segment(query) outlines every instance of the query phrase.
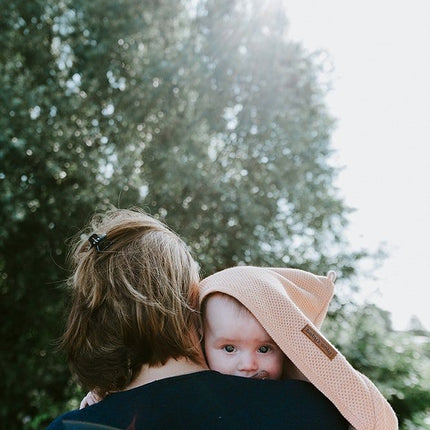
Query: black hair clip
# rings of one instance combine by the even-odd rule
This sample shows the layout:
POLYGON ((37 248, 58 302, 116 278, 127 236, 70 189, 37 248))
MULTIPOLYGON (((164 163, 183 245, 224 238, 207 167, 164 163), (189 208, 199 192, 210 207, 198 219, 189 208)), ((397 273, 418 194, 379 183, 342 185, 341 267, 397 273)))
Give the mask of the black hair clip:
POLYGON ((106 234, 101 235, 99 236, 98 234, 94 233, 87 239, 90 243, 90 245, 89 249, 95 247, 97 251, 104 251, 106 250, 111 246, 113 242, 108 240, 106 234))

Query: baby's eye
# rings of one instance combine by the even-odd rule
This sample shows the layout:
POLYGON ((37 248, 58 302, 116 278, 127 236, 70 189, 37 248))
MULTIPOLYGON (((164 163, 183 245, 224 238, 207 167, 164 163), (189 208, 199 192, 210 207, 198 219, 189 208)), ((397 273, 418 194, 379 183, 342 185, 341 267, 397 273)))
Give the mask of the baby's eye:
POLYGON ((269 352, 270 348, 270 346, 264 345, 259 347, 258 352, 265 354, 265 353, 269 352))
POLYGON ((235 349, 233 345, 226 345, 222 348, 227 352, 230 353, 234 352, 235 349))

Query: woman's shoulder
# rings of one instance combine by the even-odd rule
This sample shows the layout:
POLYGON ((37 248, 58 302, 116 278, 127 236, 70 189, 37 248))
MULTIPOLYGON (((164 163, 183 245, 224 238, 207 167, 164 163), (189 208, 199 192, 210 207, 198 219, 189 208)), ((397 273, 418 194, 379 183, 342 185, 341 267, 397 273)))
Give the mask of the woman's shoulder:
POLYGON ((264 428, 269 425, 274 429, 285 429, 285 422, 292 424, 288 428, 292 429, 303 428, 341 430, 347 429, 345 422, 337 410, 312 384, 302 381, 291 380, 287 381, 257 380, 235 376, 224 375, 214 371, 203 371, 194 373, 162 379, 130 390, 109 395, 102 402, 79 411, 68 412, 55 420, 47 430, 79 430, 87 427, 76 427, 77 422, 92 422, 120 428, 124 428, 135 422, 135 429, 170 428, 185 428, 189 429, 206 428, 264 428), (75 427, 65 427, 69 420, 75 427))
POLYGON ((69 411, 59 416, 53 421, 49 424, 46 430, 64 430, 65 428, 63 424, 69 420, 73 420, 77 413, 78 414, 79 414, 79 410, 72 410, 74 411, 69 411))

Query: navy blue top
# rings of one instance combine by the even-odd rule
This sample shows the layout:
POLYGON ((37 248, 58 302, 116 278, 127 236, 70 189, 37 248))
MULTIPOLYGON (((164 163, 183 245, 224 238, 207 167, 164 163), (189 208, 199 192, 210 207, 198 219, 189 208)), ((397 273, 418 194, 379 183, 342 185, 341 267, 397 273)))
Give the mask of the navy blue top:
POLYGON ((48 430, 102 429, 104 425, 118 429, 137 430, 172 429, 245 429, 344 430, 348 429, 348 424, 332 403, 311 384, 306 382, 295 380, 280 381, 260 380, 225 375, 212 371, 203 371, 195 373, 163 379, 126 391, 111 394, 98 404, 79 410, 68 412, 59 417, 48 426, 48 430), (97 426, 83 426, 82 423, 97 423, 97 426))

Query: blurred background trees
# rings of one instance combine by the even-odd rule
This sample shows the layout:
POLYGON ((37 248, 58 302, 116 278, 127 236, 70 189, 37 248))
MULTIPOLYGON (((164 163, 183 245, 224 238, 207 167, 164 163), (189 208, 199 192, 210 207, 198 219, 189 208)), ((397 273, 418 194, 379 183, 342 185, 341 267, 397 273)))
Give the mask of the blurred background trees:
POLYGON ((329 85, 323 54, 308 52, 287 38, 287 11, 274 1, 216 0, 177 1, 97 0, 16 0, 12 2, 0 0, 0 206, 1 382, 0 420, 3 429, 42 428, 58 413, 76 406, 82 391, 71 378, 63 354, 55 352, 55 341, 62 332, 67 295, 61 282, 68 276, 66 261, 67 239, 76 234, 94 211, 111 207, 140 206, 167 222, 189 244, 202 267, 202 276, 235 264, 295 266, 321 274, 335 267, 344 290, 334 302, 325 331, 357 368, 374 380, 395 408, 404 429, 428 428, 429 382, 429 334, 417 325, 407 333, 394 332, 388 314, 374 306, 353 304, 354 272, 365 251, 351 250, 343 237, 349 211, 334 187, 337 171, 330 163, 330 135, 335 123, 324 102, 329 85))

